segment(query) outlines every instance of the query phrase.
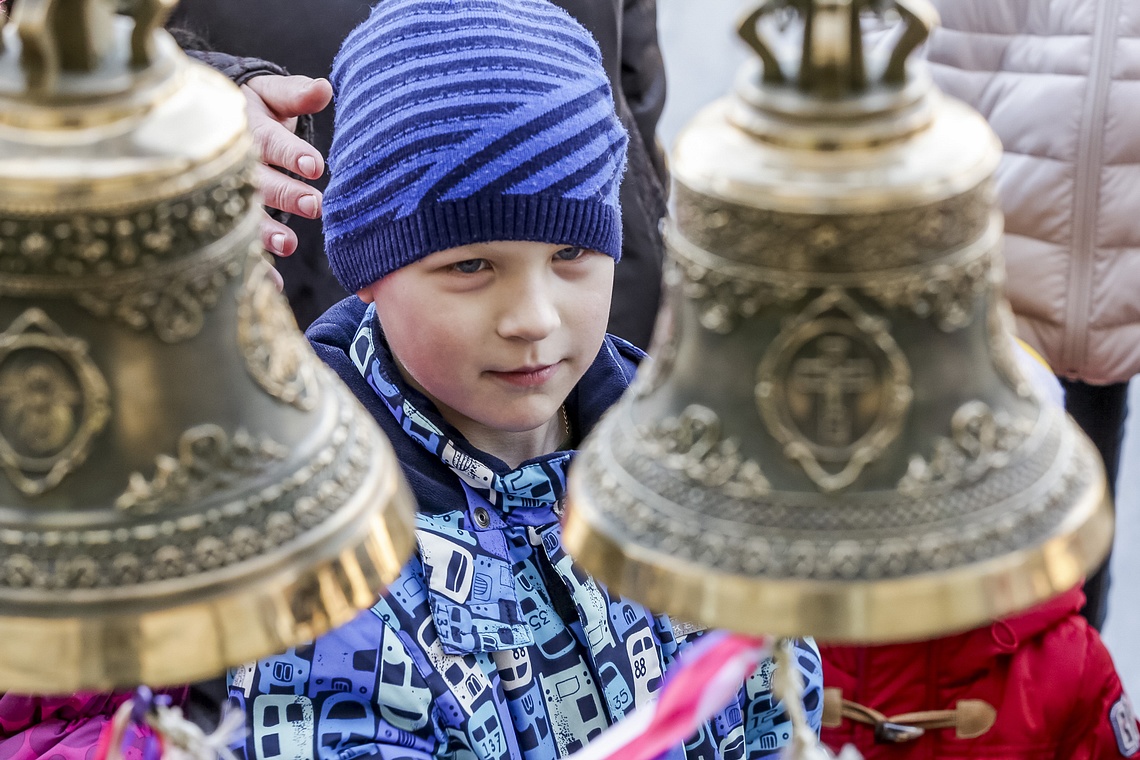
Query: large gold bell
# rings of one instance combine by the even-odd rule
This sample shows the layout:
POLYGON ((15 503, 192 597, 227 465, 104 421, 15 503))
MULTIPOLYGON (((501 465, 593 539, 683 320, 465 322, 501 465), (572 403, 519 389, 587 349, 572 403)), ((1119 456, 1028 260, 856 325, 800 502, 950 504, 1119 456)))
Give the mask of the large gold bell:
POLYGON ((1111 542, 1112 520, 1098 453, 1064 413, 1036 396, 1018 365, 1001 288, 1001 216, 995 206, 992 177, 1002 151, 982 116, 937 91, 920 65, 906 61, 938 19, 924 0, 768 0, 742 22, 741 34, 761 57, 741 77, 738 92, 703 111, 680 136, 673 155, 672 219, 668 227, 671 297, 642 377, 592 434, 571 473, 564 542, 585 568, 617 591, 682 618, 752 634, 812 635, 829 642, 881 642, 931 638, 1016 612, 1074 586, 1104 556, 1111 542), (903 21, 893 49, 881 57, 864 54, 859 17, 865 11, 890 11, 903 21), (803 28, 802 61, 781 58, 765 33, 774 11, 803 28))
POLYGON ((185 683, 313 637, 374 603, 380 589, 397 575, 413 544, 413 504, 386 439, 339 381, 314 357, 271 281, 257 242, 259 204, 251 182, 254 166, 242 95, 225 78, 187 59, 160 26, 172 1, 133 1, 133 20, 115 13, 107 0, 22 0, 4 32, 0 63, 0 690, 39 693, 185 683))

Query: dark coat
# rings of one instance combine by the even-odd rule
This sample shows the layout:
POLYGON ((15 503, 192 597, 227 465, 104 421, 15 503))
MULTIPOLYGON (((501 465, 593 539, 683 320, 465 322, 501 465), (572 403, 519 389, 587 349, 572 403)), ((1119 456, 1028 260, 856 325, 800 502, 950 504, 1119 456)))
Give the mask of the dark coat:
MULTIPOLYGON (((629 167, 621 191, 624 225, 623 258, 617 269, 610 331, 644 348, 648 342, 659 303, 663 248, 659 223, 665 212, 665 178, 662 158, 654 135, 665 99, 664 70, 657 39, 656 0, 556 0, 558 4, 577 18, 598 40, 615 95, 616 110, 630 134, 629 167)), ((347 33, 366 18, 373 4, 367 0, 329 0, 287 3, 288 13, 282 0, 183 0, 170 23, 200 35, 217 51, 273 61, 294 74, 327 78, 336 52, 347 33)), ((278 263, 289 299, 302 328, 345 295, 327 267, 319 222, 295 218, 291 223, 301 242, 295 255, 278 263)), ((314 145, 326 155, 332 136, 333 114, 331 108, 316 116, 314 145)))

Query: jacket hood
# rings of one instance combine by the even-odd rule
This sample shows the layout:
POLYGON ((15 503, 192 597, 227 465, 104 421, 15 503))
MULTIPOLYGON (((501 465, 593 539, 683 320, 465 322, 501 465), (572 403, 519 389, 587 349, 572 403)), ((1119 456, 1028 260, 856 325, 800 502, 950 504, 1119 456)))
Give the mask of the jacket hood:
POLYGON ((969 631, 941 638, 931 642, 940 661, 954 661, 953 676, 955 680, 967 680, 979 677, 991 668, 995 658, 1012 655, 1029 642, 1070 618, 1077 615, 1086 600, 1082 587, 1078 586, 1026 611, 969 631))
POLYGON ((1038 636, 1062 621, 1079 612, 1086 601, 1082 586, 1077 586, 1025 612, 996 621, 988 626, 970 631, 953 638, 962 640, 963 647, 969 658, 984 661, 1003 654, 1010 654, 1025 642, 1038 636))

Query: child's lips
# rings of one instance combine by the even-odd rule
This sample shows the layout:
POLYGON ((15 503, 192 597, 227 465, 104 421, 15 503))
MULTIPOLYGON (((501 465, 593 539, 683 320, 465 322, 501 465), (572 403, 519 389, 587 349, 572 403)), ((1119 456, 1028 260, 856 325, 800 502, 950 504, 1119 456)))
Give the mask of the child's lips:
POLYGON ((552 364, 528 366, 506 371, 487 371, 490 375, 509 384, 521 387, 531 387, 543 385, 551 379, 559 369, 561 362, 552 364))

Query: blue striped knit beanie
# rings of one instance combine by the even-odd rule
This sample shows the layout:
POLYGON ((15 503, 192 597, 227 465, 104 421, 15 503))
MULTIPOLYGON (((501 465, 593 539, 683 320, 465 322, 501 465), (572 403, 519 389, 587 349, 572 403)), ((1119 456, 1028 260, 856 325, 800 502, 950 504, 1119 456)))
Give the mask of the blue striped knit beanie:
POLYGON ((521 240, 585 247, 620 258, 621 222, 618 194, 626 159, 627 134, 617 118, 599 48, 589 33, 564 11, 545 0, 382 0, 366 21, 347 37, 333 65, 332 80, 337 99, 335 131, 329 158, 331 180, 324 198, 326 249, 333 272, 348 292, 355 292, 395 270, 437 251, 478 242, 521 240))

